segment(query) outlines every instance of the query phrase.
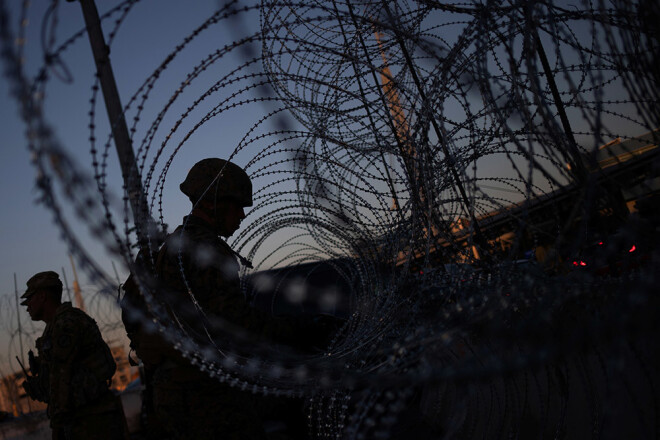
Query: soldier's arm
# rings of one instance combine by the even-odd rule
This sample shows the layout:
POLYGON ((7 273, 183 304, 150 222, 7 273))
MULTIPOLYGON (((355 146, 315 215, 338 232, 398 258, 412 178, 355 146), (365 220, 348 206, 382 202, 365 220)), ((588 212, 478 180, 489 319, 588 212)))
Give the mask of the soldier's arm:
POLYGON ((190 289, 204 312, 211 321, 211 328, 206 328, 217 338, 227 334, 216 318, 227 321, 232 325, 248 332, 251 336, 273 342, 289 343, 295 340, 298 333, 298 326, 292 324, 289 320, 272 317, 250 306, 245 299, 240 289, 238 274, 238 267, 233 256, 218 252, 218 249, 204 244, 193 247, 197 256, 203 256, 203 258, 196 258, 184 252, 180 261, 178 254, 173 252, 160 261, 160 277, 164 284, 179 292, 181 302, 175 309, 178 317, 185 321, 201 335, 205 334, 199 312, 195 310, 186 292, 190 289))
POLYGON ((236 272, 224 271, 216 267, 208 267, 197 271, 192 279, 194 287, 193 292, 198 292, 198 297, 203 298, 202 304, 206 312, 229 322, 242 330, 246 330, 251 337, 266 342, 284 343, 289 345, 297 339, 299 334, 299 327, 289 319, 273 317, 249 305, 242 293, 237 275, 232 277, 236 272))
POLYGON ((28 354, 29 366, 31 373, 34 375, 38 374, 40 370, 41 364, 41 360, 39 356, 35 356, 33 351, 29 350, 28 354))
POLYGON ((45 402, 44 397, 40 394, 37 386, 36 385, 36 378, 32 377, 26 377, 24 383, 23 381, 22 386, 28 396, 34 400, 45 402))
MULTIPOLYGON (((35 400, 44 401, 43 394, 39 392, 38 381, 38 377, 35 376, 34 369, 32 375, 28 373, 20 359, 16 355, 16 359, 23 371, 25 379, 22 386, 28 396, 35 400)), ((32 364, 33 357, 33 353, 30 349, 29 353, 30 355, 30 361, 32 364)))

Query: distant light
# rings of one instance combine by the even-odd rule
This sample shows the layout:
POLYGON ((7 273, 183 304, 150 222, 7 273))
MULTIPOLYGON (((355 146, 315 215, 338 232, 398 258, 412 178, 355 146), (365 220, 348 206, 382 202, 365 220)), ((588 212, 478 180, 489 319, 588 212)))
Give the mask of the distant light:
POLYGON ((631 249, 630 248, 629 253, 631 253, 635 251, 636 250, 636 246, 634 244, 631 249))
POLYGON ((603 242, 602 241, 597 244, 599 245, 603 245, 603 242))
POLYGON ((580 266, 586 266, 587 265, 586 262, 582 261, 580 261, 580 266))
POLYGON ((421 271, 420 269, 419 274, 423 274, 424 273, 422 269, 421 271))
POLYGON ((573 265, 576 266, 578 266, 578 262, 577 261, 573 261, 573 265))

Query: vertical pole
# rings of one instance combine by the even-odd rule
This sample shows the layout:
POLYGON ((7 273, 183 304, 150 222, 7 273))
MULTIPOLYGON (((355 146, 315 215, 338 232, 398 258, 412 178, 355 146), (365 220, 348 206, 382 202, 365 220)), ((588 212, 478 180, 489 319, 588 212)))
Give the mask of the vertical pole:
POLYGON ((80 286, 78 281, 77 274, 74 262, 72 255, 69 255, 74 277, 73 281, 73 285, 74 295, 76 301, 76 305, 80 310, 85 311, 86 310, 80 286))
MULTIPOLYGON (((16 303, 17 320, 19 341, 19 345, 21 361, 25 366, 24 351, 22 340, 22 329, 20 317, 20 308, 16 273, 14 272, 15 297, 16 303)), ((23 413, 23 407, 20 403, 20 399, 17 395, 17 407, 21 407, 20 408, 21 413, 23 413)), ((31 413, 31 408, 30 399, 28 396, 27 400, 28 406, 28 412, 31 413)))
POLYGON ((24 355, 23 351, 22 334, 22 329, 20 317, 20 309, 19 304, 20 304, 18 292, 16 272, 14 275, 15 294, 16 304, 17 320, 18 328, 19 344, 21 356, 21 362, 25 365, 24 355))
POLYGON ((64 283, 66 290, 69 302, 73 302, 72 301, 71 295, 66 276, 64 267, 61 268, 63 277, 64 283))
POLYGON ((113 269, 115 275, 119 286, 121 285, 121 281, 117 270, 114 261, 111 261, 111 262, 113 269))
MULTIPOLYGON (((585 185, 589 177, 589 170, 583 163, 573 134, 571 125, 566 113, 564 105, 559 94, 557 86, 536 26, 532 25, 531 27, 536 47, 536 52, 540 60, 549 86, 552 94, 554 103, 559 115, 565 135, 568 141, 568 152, 563 152, 565 157, 571 166, 571 171, 578 184, 585 185)), ((624 219, 627 215, 628 211, 622 196, 620 190, 613 186, 603 183, 602 188, 606 191, 606 196, 614 214, 624 219)), ((573 221, 573 216, 571 216, 568 224, 573 221)))
POLYGON ((587 172, 582 161, 575 139, 573 135, 572 128, 569 121, 550 66, 544 49, 539 36, 536 26, 531 26, 536 47, 536 51, 541 63, 549 86, 552 94, 554 103, 559 115, 565 135, 568 141, 568 152, 564 151, 564 155, 569 163, 572 173, 578 182, 582 184, 586 182, 587 172))
MULTIPOLYGON (((141 245, 146 244, 147 237, 143 226, 149 227, 156 224, 150 217, 146 198, 142 190, 141 180, 138 171, 131 140, 125 119, 121 102, 109 57, 109 47, 106 45, 97 8, 93 0, 80 0, 88 35, 93 53, 98 75, 115 144, 122 172, 123 179, 136 225, 138 240, 141 245)), ((152 232, 156 231, 155 227, 152 232)))
MULTIPOLYGON (((380 153, 388 183, 392 195, 393 205, 393 209, 398 213, 399 217, 403 220, 393 180, 389 168, 381 149, 380 153)), ((365 110, 371 126, 375 128, 375 123, 372 115, 369 106, 365 106, 365 110)), ((344 28, 342 20, 338 20, 340 28, 344 41, 347 46, 349 42, 344 28)), ((365 96, 365 92, 359 74, 356 77, 361 96, 365 96)), ((350 3, 349 1, 348 6, 354 25, 357 30, 357 23, 350 3)), ((388 120, 394 132, 400 151, 403 151, 401 143, 399 139, 396 135, 392 121, 388 120)), ((339 17, 339 13, 336 4, 333 0, 334 13, 339 17)), ((355 60, 352 61, 354 72, 358 73, 358 69, 355 60)), ((365 44, 361 34, 358 33, 361 45, 365 48, 365 44)), ((378 85, 378 82, 373 71, 371 72, 374 80, 374 84, 378 85)), ((365 54, 368 61, 369 59, 367 51, 365 49, 365 54)), ((380 87, 380 97, 384 100, 380 87)), ((405 160, 405 155, 402 154, 402 158, 405 160)), ((404 164, 407 170, 407 164, 404 164)), ((376 141, 378 141, 378 137, 376 137, 376 141)))
POLYGON ((473 229, 475 234, 476 242, 485 250, 487 246, 487 242, 470 206, 469 199, 454 165, 454 159, 446 145, 445 139, 439 127, 430 107, 426 94, 419 78, 411 57, 399 32, 393 16, 388 5, 388 1, 382 1, 383 7, 387 14, 395 37, 404 57, 407 66, 411 74, 417 90, 419 92, 424 111, 428 112, 429 118, 435 132, 444 155, 446 157, 450 173, 454 181, 454 184, 460 195, 466 210, 470 218, 473 229))
MULTIPOLYGON (((390 79, 392 75, 389 65, 388 59, 382 44, 381 32, 375 29, 374 34, 380 50, 383 63, 383 67, 380 73, 382 88, 382 93, 390 109, 391 123, 395 130, 394 134, 398 142, 408 146, 407 152, 412 159, 416 158, 416 152, 410 141, 411 139, 410 129, 400 102, 399 96, 395 86, 390 79)), ((399 204, 398 199, 394 190, 393 191, 392 209, 399 209, 399 204)), ((422 198, 421 204, 425 203, 423 191, 421 188, 419 192, 422 198)), ((413 167, 417 174, 420 172, 413 167)), ((415 176, 416 180, 419 177, 415 176)))

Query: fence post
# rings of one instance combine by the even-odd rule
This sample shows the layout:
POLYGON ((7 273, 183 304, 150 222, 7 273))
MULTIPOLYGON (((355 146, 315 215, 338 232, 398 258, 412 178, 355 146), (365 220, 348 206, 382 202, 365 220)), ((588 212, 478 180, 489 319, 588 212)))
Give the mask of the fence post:
POLYGON ((155 221, 150 216, 146 197, 142 189, 142 184, 135 158, 132 143, 124 116, 123 107, 121 102, 109 57, 109 47, 106 45, 97 8, 93 0, 80 0, 87 31, 93 54, 109 120, 121 168, 125 188, 128 196, 136 227, 136 234, 141 247, 147 244, 147 231, 151 233, 152 239, 157 237, 157 230, 155 221))

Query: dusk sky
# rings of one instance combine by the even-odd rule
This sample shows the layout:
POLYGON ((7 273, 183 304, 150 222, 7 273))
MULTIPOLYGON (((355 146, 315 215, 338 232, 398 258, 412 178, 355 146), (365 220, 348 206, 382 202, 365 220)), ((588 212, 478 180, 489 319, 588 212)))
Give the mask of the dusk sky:
MULTIPOLYGON (((11 96, 7 78, 3 75, 0 81, 0 120, 2 136, 0 151, 0 204, 2 211, 0 219, 0 293, 3 297, 2 306, 13 305, 15 273, 17 278, 19 295, 24 292, 27 279, 36 272, 51 270, 61 273, 64 267, 70 286, 73 279, 67 244, 62 240, 59 228, 54 224, 52 212, 37 201, 39 193, 35 185, 37 170, 32 164, 26 136, 26 126, 20 118, 18 102, 11 96)), ((173 0, 145 1, 135 4, 122 25, 111 48, 111 60, 118 88, 124 105, 151 73, 188 34, 212 15, 219 3, 214 1, 184 2, 173 0)), ((56 72, 49 72, 45 103, 45 119, 54 131, 56 139, 78 166, 91 177, 92 171, 88 124, 94 69, 93 54, 86 34, 63 53, 62 61, 65 69, 58 67, 56 72), (69 72, 71 81, 62 81, 67 76, 69 72)), ((190 208, 188 199, 178 191, 178 186, 193 163, 207 156, 227 157, 232 153, 235 143, 254 121, 241 116, 239 112, 230 115, 214 126, 198 131, 190 141, 186 152, 178 155, 168 175, 164 193, 164 221, 173 229, 190 208)), ((142 135, 159 110, 193 66, 210 53, 232 41, 226 25, 211 27, 180 56, 181 60, 169 67, 160 82, 162 89, 155 91, 151 100, 153 107, 145 109, 142 135)), ((25 46, 25 74, 33 79, 42 63, 43 55, 41 37, 42 19, 50 0, 35 0, 29 7, 25 46)), ((87 252, 110 277, 114 280, 113 260, 123 282, 127 273, 120 261, 106 252, 71 211, 68 203, 60 201, 68 223, 87 252)), ((57 45, 85 27, 79 3, 61 2, 58 8, 57 45)), ((108 158, 108 186, 115 199, 121 199, 121 182, 116 154, 112 143, 108 158)), ((96 109, 97 148, 101 149, 107 140, 108 122, 102 97, 99 93, 96 109)), ((11 29, 14 34, 18 32, 21 2, 9 1, 4 3, 11 13, 11 29)), ((226 60, 207 75, 216 75, 243 62, 239 54, 230 54, 226 60)), ((5 321, 0 338, 0 367, 5 363, 7 338, 5 321)), ((99 0, 97 6, 101 15, 120 2, 99 0)), ((79 283, 93 292, 84 270, 78 267, 79 283)), ((187 100, 192 101, 202 88, 212 84, 208 76, 187 100)), ((248 154, 233 159, 243 167, 249 159, 248 154)), ((11 320, 15 326, 15 314, 5 309, 2 316, 11 320)), ((116 16, 103 22, 104 30, 114 25, 116 16)), ((25 311, 21 309, 21 319, 25 327, 29 320, 25 311)), ((165 122, 161 131, 168 130, 176 118, 165 122)), ((171 114, 178 116, 183 110, 177 107, 171 114)), ((160 161, 166 161, 171 153, 171 148, 160 161)), ((124 224, 120 218, 115 220, 118 225, 124 224)))
MULTIPOLYGON (((59 230, 53 223, 51 211, 36 203, 39 194, 35 187, 36 169, 30 163, 24 124, 20 119, 16 100, 10 97, 6 78, 2 76, 0 116, 3 136, 0 150, 1 182, 0 201, 3 211, 0 221, 0 284, 3 293, 13 292, 13 273, 17 274, 20 291, 30 275, 43 270, 70 271, 67 246, 61 239, 59 230)), ((121 26, 111 47, 110 57, 119 91, 124 105, 156 68, 193 30, 211 16, 221 2, 211 0, 190 2, 171 0, 142 0, 134 6, 121 26)), ((92 53, 87 37, 83 35, 62 55, 62 62, 49 72, 45 101, 45 119, 54 131, 56 139, 83 172, 93 175, 88 128, 94 69, 92 53)), ((177 155, 167 176, 163 197, 164 220, 172 230, 188 212, 189 204, 177 187, 193 163, 207 156, 228 157, 245 134, 268 110, 264 105, 237 105, 194 132, 182 153, 177 155)), ((145 138, 148 127, 193 67, 208 55, 241 37, 259 31, 259 18, 256 12, 240 15, 240 25, 234 20, 223 20, 203 31, 161 75, 143 111, 135 138, 139 141, 145 138)), ((152 163, 154 150, 185 109, 217 80, 247 61, 241 51, 232 51, 197 78, 186 95, 168 112, 155 139, 146 166, 152 163)), ((30 1, 25 47, 27 76, 33 79, 42 63, 42 20, 49 0, 30 1)), ((84 27, 80 4, 63 2, 57 9, 57 46, 84 27)), ((83 246, 107 273, 114 278, 111 260, 95 237, 91 237, 68 209, 69 203, 60 203, 83 246)), ((117 199, 121 199, 121 181, 116 153, 112 142, 108 154, 108 184, 110 193, 117 199)), ((95 125, 96 147, 102 149, 107 140, 108 123, 100 92, 97 98, 95 125)), ((173 147, 204 115, 205 110, 191 115, 179 130, 158 162, 157 173, 172 152, 173 147)), ((265 144, 255 143, 232 159, 244 167, 265 144)), ((12 32, 18 32, 20 2, 5 2, 11 13, 12 32)), ((502 175, 501 171, 496 165, 497 157, 489 156, 490 167, 481 167, 483 173, 502 175)), ((97 5, 101 15, 119 2, 98 0, 97 5)), ((103 23, 106 37, 119 13, 103 23)), ((126 273, 121 264, 116 263, 122 279, 126 273)), ((443 31, 443 38, 455 38, 443 31)), ((644 130, 636 129, 633 134, 642 134, 644 130)), ((114 222, 122 226, 121 217, 114 222)), ((256 182, 256 190, 264 183, 256 182)))
MULTIPOLYGON (((3 137, 0 158, 2 190, 0 194, 3 213, 0 219, 0 277, 4 292, 13 292, 13 272, 17 274, 19 290, 23 290, 27 279, 35 272, 52 269, 60 272, 62 266, 70 273, 67 245, 61 241, 58 228, 54 225, 50 211, 36 202, 39 195, 35 187, 36 169, 31 164, 25 136, 25 126, 18 115, 18 102, 10 97, 7 81, 3 76, 1 91, 2 95, 1 120, 3 137)), ((111 59, 119 91, 124 104, 171 50, 188 34, 212 14, 218 4, 212 1, 194 2, 162 1, 139 1, 122 25, 111 50, 111 59)), ((69 85, 51 74, 46 91, 46 120, 54 130, 56 138, 82 169, 92 174, 88 124, 94 62, 86 34, 64 53, 63 61, 73 80, 69 85)), ((169 200, 172 205, 165 208, 174 214, 165 221, 175 227, 187 207, 187 200, 177 188, 191 164, 208 154, 229 155, 233 148, 231 144, 222 145, 226 135, 220 136, 220 129, 232 125, 240 129, 241 121, 223 121, 215 134, 209 129, 198 141, 200 151, 178 156, 168 177, 169 200)), ((30 78, 36 74, 42 54, 40 38, 41 18, 49 1, 41 0, 32 3, 27 31, 26 52, 26 72, 30 78)), ((219 47, 227 43, 227 32, 217 26, 208 30, 202 44, 188 53, 190 64, 169 67, 167 80, 180 82, 191 66, 213 50, 212 43, 219 47)), ((63 2, 59 8, 58 42, 84 28, 80 4, 63 2)), ((116 197, 122 196, 116 154, 112 143, 108 158, 110 188, 116 197)), ((96 122, 99 148, 105 143, 108 123, 102 98, 99 94, 96 122)), ((103 259, 100 247, 91 240, 82 239, 84 244, 99 261, 108 274, 113 274, 110 261, 103 259)), ((7 2, 12 14, 13 32, 17 31, 19 2, 7 2)), ((118 2, 98 1, 99 14, 118 2)), ((167 95, 156 96, 152 99, 160 103, 167 100, 174 89, 171 82, 167 95)), ((78 231, 83 232, 73 219, 71 225, 78 231)), ((105 20, 103 25, 109 28, 114 20, 105 20)), ((154 112, 145 112, 147 119, 154 117, 154 112)))
MULTIPOLYGON (((69 285, 62 298, 77 307, 71 258, 75 261, 85 307, 110 347, 130 351, 118 297, 134 263, 141 221, 134 222, 108 115, 81 6, 96 2, 115 78, 150 215, 169 234, 158 255, 150 281, 138 276, 147 305, 128 301, 126 317, 139 319, 138 340, 153 353, 139 353, 156 374, 147 377, 154 410, 140 434, 176 434, 195 423, 200 432, 244 432, 242 422, 213 417, 209 408, 224 411, 225 399, 269 397, 279 411, 257 405, 246 412, 252 433, 263 429, 276 436, 385 437, 411 431, 416 439, 445 434, 522 437, 560 433, 570 439, 605 433, 613 438, 640 438, 659 429, 654 347, 657 343, 658 217, 652 207, 658 196, 657 148, 657 1, 573 0, 528 1, 436 0, 278 2, 270 0, 0 0, 0 378, 10 378, 0 390, 1 434, 24 428, 34 435, 44 416, 11 418, 19 414, 21 369, 30 349, 40 353, 39 383, 26 386, 29 396, 43 397, 43 374, 72 363, 71 387, 83 389, 83 401, 48 410, 54 431, 86 431, 85 416, 108 401, 88 378, 95 362, 59 359, 47 344, 34 347, 47 324, 32 321, 20 299, 31 275, 54 270, 69 285), (178 188, 194 164, 210 156, 230 160, 244 169, 252 182, 252 203, 239 227, 223 244, 210 240, 197 222, 208 213, 216 232, 229 230, 239 212, 231 203, 203 204, 243 190, 208 186, 190 225, 191 202, 178 188), (167 405, 178 400, 191 408, 175 415, 167 405), (189 390, 208 388, 198 400, 189 390)), ((52 323, 51 309, 44 302, 31 313, 52 323)), ((49 402, 56 402, 61 385, 51 387, 49 402)), ((164 242, 149 234, 151 252, 164 242)), ((71 338, 64 334, 57 343, 66 349, 71 338)))
MULTIPOLYGON (((72 281, 69 251, 50 210, 36 202, 40 195, 35 185, 37 170, 32 164, 26 136, 26 126, 20 118, 18 102, 11 96, 7 76, 0 78, 0 123, 3 136, 0 145, 0 232, 0 294, 4 300, 13 299, 15 273, 17 278, 19 295, 25 290, 25 283, 32 274, 46 270, 65 271, 70 285, 72 281)), ((134 6, 121 26, 111 47, 110 57, 120 95, 125 106, 152 73, 192 31, 210 17, 222 2, 215 1, 141 0, 134 6)), ((163 189, 163 219, 171 231, 190 210, 189 200, 177 189, 190 167, 200 159, 211 156, 229 158, 236 146, 255 124, 269 112, 268 103, 259 102, 232 106, 197 130, 196 125, 213 106, 236 91, 231 83, 194 111, 172 137, 158 163, 149 194, 153 196, 155 180, 177 144, 192 132, 181 153, 174 158, 163 189)), ((87 35, 83 34, 62 55, 61 62, 49 69, 45 92, 45 118, 59 144, 77 165, 76 169, 90 177, 91 193, 95 191, 88 125, 95 67, 87 35)), ((239 19, 222 20, 202 31, 161 74, 145 106, 135 137, 140 143, 146 136, 150 125, 194 67, 209 55, 242 37, 258 32, 260 24, 258 12, 241 13, 239 19)), ((56 22, 55 47, 85 27, 78 2, 60 2, 56 16, 44 27, 42 21, 50 0, 35 0, 30 2, 24 46, 26 77, 34 78, 43 62, 42 40, 48 41, 52 26, 56 22)), ((154 152, 185 110, 217 81, 247 62, 246 53, 234 49, 206 69, 192 82, 165 117, 155 137, 146 163, 147 167, 154 161, 154 152)), ((110 279, 116 279, 113 269, 113 261, 122 281, 128 273, 120 258, 104 250, 104 245, 71 210, 71 203, 61 200, 62 192, 56 183, 58 202, 69 226, 87 253, 110 279)), ((107 161, 107 187, 114 200, 122 200, 122 183, 114 144, 110 143, 107 161)), ((102 150, 108 138, 109 127, 101 93, 97 96, 95 124, 96 148, 102 150)), ((479 166, 481 175, 504 176, 510 159, 502 155, 482 158, 489 166, 479 166)), ((245 167, 272 139, 262 140, 258 139, 231 159, 245 167)), ((21 1, 5 0, 2 4, 9 9, 11 30, 16 35, 19 29, 21 1)), ((450 44, 457 36, 461 26, 453 26, 451 31, 437 30, 450 44)), ((120 2, 96 0, 100 15, 120 2)), ((263 176, 254 183, 255 192, 278 177, 263 176)), ((121 206, 113 211, 115 226, 123 227, 123 213, 121 206)), ((111 18, 102 22, 107 37, 119 14, 111 18)), ((240 69, 239 76, 262 68, 259 64, 240 69)), ((82 268, 77 267, 82 286, 90 285, 82 268)), ((637 136, 649 130, 636 126, 627 133, 637 136)), ((572 120, 577 131, 589 129, 577 120, 572 120)), ((625 122, 612 127, 614 133, 624 132, 625 122)), ((135 113, 135 102, 128 116, 129 128, 135 113)), ((576 35, 589 32, 583 25, 575 29, 576 35)), ((588 135, 587 148, 593 148, 596 141, 588 135)), ((0 356, 4 356, 3 337, 0 333, 0 356)), ((456 15, 443 16, 446 21, 456 20, 456 15)), ((270 126, 258 128, 266 132, 277 129, 270 126)), ((248 93, 236 99, 255 98, 248 93)), ((254 219, 248 210, 247 225, 254 219)), ((27 322, 27 316, 23 310, 20 319, 27 322)), ((154 215, 158 217, 156 197, 154 215)), ((269 157, 255 167, 275 158, 269 157)), ((454 111, 449 103, 447 113, 454 111)), ((268 252, 269 242, 262 252, 268 252)))

